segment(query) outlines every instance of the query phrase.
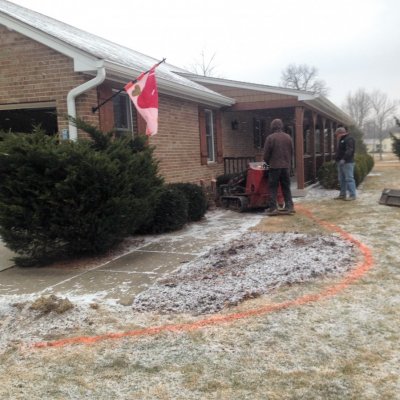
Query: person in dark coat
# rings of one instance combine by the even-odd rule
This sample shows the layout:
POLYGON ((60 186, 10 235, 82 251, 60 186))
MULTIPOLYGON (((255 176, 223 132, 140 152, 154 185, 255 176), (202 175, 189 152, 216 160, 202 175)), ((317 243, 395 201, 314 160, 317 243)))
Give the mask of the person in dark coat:
POLYGON ((340 187, 340 191, 339 196, 334 199, 338 200, 346 200, 350 201, 356 199, 356 185, 354 177, 354 167, 355 141, 353 137, 351 137, 344 127, 339 127, 335 132, 337 139, 337 149, 335 158, 338 172, 338 179, 340 187), (347 198, 347 192, 349 195, 347 198))
POLYGON ((278 215, 277 204, 277 195, 279 183, 281 186, 285 204, 284 212, 285 211, 291 214, 295 213, 290 186, 290 170, 293 154, 293 142, 290 136, 283 131, 283 124, 281 119, 274 119, 271 123, 271 134, 265 139, 263 159, 269 167, 268 176, 268 182, 270 194, 270 203, 267 212, 268 215, 278 215))

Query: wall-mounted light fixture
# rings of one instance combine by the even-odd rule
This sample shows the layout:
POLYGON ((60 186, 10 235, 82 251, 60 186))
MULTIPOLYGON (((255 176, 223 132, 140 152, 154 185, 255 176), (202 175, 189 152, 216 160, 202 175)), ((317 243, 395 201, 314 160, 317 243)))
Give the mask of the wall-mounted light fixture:
POLYGON ((239 123, 236 119, 232 121, 231 122, 231 126, 232 130, 237 130, 239 125, 239 123))

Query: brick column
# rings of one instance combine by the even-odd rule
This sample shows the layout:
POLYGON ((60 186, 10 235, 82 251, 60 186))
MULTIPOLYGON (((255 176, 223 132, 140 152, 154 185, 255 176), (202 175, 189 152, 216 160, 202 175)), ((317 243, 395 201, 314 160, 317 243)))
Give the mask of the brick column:
POLYGON ((321 120, 321 131, 320 133, 322 141, 321 145, 322 147, 322 158, 323 156, 322 162, 324 163, 326 160, 326 151, 327 145, 326 141, 329 139, 325 136, 326 118, 322 117, 321 120))
POLYGON ((311 143, 311 150, 312 170, 312 179, 315 180, 316 176, 316 152, 315 139, 316 129, 317 113, 313 112, 312 113, 312 123, 310 127, 311 143))
POLYGON ((304 149, 303 142, 304 128, 303 124, 304 120, 304 107, 295 107, 295 147, 296 169, 297 181, 298 189, 304 189, 304 149))

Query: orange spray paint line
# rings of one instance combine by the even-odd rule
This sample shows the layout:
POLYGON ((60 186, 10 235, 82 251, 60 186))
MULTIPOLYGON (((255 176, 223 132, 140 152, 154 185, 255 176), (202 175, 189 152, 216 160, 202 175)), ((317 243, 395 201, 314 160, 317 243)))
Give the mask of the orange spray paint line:
POLYGON ((295 299, 279 303, 271 304, 254 309, 226 315, 217 315, 194 322, 166 325, 133 330, 124 332, 109 333, 95 336, 84 336, 68 338, 51 341, 33 343, 30 347, 37 348, 62 347, 75 344, 92 344, 106 340, 133 337, 149 336, 169 332, 187 332, 192 331, 206 327, 228 323, 247 318, 259 316, 289 308, 303 305, 319 301, 338 294, 364 275, 373 265, 373 257, 370 249, 341 228, 333 224, 315 217, 310 211, 303 207, 297 205, 296 209, 303 214, 328 230, 338 233, 342 238, 354 244, 358 248, 362 255, 362 259, 353 270, 348 273, 343 279, 336 284, 325 288, 321 291, 315 294, 308 294, 295 299))

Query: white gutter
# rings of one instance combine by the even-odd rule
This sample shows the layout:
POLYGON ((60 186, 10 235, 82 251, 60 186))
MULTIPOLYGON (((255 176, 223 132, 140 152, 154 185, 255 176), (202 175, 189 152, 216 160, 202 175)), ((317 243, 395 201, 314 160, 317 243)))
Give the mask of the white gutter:
MULTIPOLYGON (((85 92, 91 89, 100 85, 104 81, 106 77, 106 73, 105 68, 101 60, 101 65, 97 67, 97 74, 92 80, 88 81, 81 85, 74 88, 68 93, 67 98, 67 108, 68 116, 76 120, 76 106, 75 101, 76 97, 85 92)), ((77 140, 77 128, 70 120, 69 125, 69 139, 75 141, 77 140)))

